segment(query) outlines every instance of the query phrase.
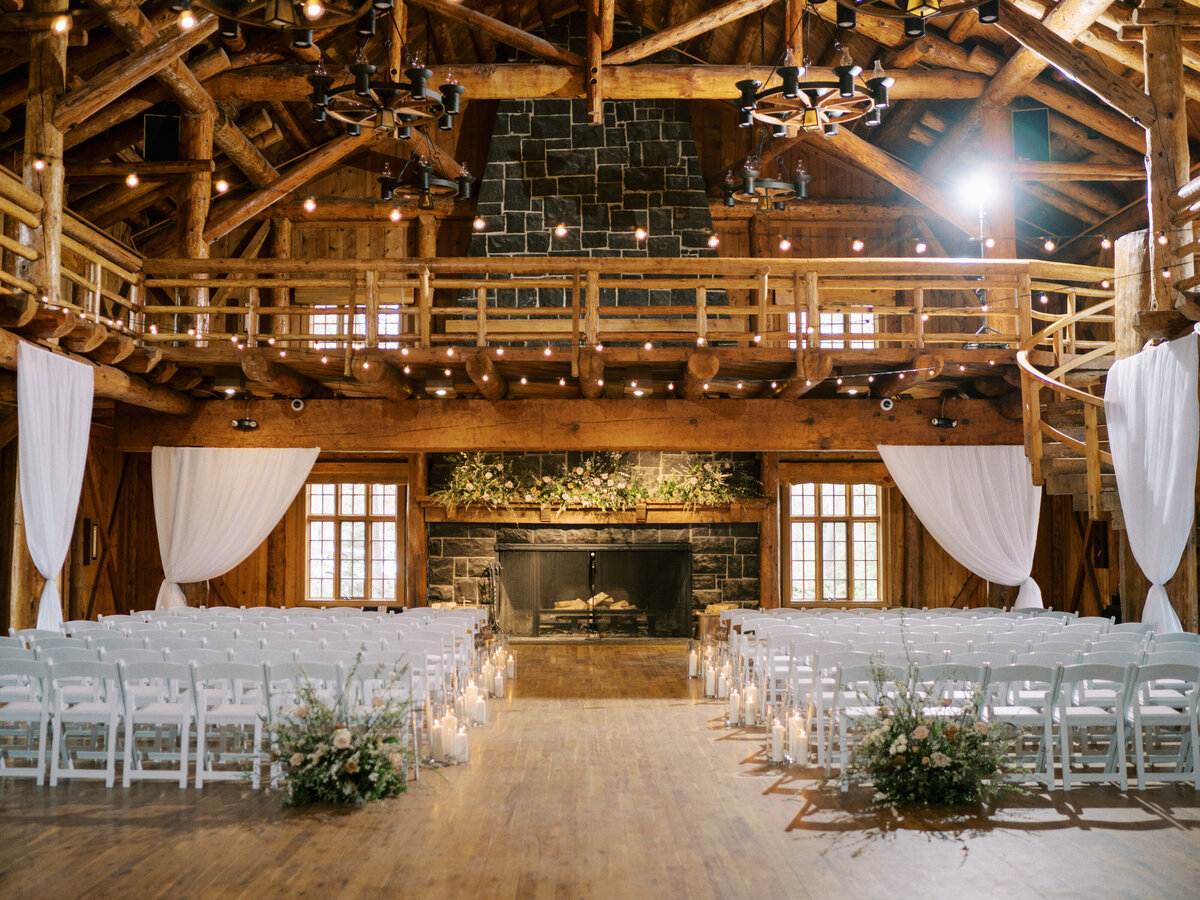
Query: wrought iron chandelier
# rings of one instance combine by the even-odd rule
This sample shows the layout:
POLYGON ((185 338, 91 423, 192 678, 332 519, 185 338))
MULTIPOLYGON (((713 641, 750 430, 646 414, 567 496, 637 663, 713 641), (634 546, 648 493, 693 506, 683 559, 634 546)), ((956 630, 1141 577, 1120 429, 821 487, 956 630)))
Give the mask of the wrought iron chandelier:
POLYGON ((806 80, 807 65, 796 65, 793 52, 789 46, 782 65, 776 70, 781 83, 765 88, 757 79, 746 79, 735 83, 740 95, 736 103, 739 110, 739 126, 749 128, 759 122, 769 126, 774 137, 794 137, 802 132, 836 135, 840 126, 861 119, 868 125, 877 125, 880 121, 879 111, 889 105, 888 91, 895 81, 883 71, 880 61, 876 60, 870 77, 863 81, 861 67, 853 63, 843 47, 841 63, 833 68, 835 80, 806 80))
POLYGON ((972 10, 978 10, 979 23, 994 24, 999 19, 999 0, 862 0, 851 4, 838 3, 835 22, 838 28, 851 29, 857 25, 857 10, 863 10, 870 14, 883 17, 904 19, 905 36, 912 38, 925 35, 925 20, 939 16, 954 15, 972 10))
POLYGON ((364 127, 402 139, 410 138, 414 127, 426 126, 436 120, 439 130, 450 130, 460 110, 460 100, 466 88, 452 80, 435 90, 426 84, 433 74, 414 57, 405 72, 408 82, 393 81, 389 78, 372 79, 379 69, 367 61, 361 47, 356 60, 349 68, 352 79, 350 84, 333 87, 334 80, 320 63, 307 79, 314 91, 307 97, 311 104, 313 123, 325 123, 330 117, 345 124, 347 134, 358 135, 364 127))
POLYGON ((390 163, 386 163, 377 179, 380 186, 380 199, 385 201, 416 200, 418 209, 427 210, 434 209, 434 199, 469 199, 475 178, 463 167, 460 175, 453 180, 437 176, 437 161, 439 152, 426 131, 421 131, 418 139, 424 144, 408 158, 397 173, 393 174, 390 163))
POLYGON ((756 204, 757 212, 783 211, 791 200, 807 200, 807 188, 813 177, 805 171, 802 161, 798 160, 794 169, 790 171, 777 151, 773 152, 778 178, 763 177, 763 152, 766 135, 765 131, 756 151, 746 157, 739 173, 730 170, 726 174, 722 188, 724 205, 731 208, 739 202, 756 204))

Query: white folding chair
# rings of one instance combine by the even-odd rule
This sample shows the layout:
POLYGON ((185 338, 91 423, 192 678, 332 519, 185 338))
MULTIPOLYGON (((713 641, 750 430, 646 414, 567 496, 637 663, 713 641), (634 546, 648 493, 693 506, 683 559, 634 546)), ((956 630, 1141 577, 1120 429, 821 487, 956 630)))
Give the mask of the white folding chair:
POLYGON ((49 665, 30 659, 0 658, 0 760, 0 777, 33 777, 38 786, 43 785, 45 777, 47 732, 50 722, 50 694, 49 665), (34 761, 33 765, 11 765, 14 760, 34 761))
POLYGON ((106 787, 114 786, 119 725, 122 709, 115 663, 84 661, 68 661, 50 664, 50 679, 53 708, 50 771, 50 786, 56 786, 59 778, 104 779, 106 787), (81 768, 76 764, 85 761, 103 761, 104 768, 81 768))
POLYGON ((1129 663, 1125 666, 1094 664, 1076 664, 1063 668, 1055 717, 1059 727, 1063 789, 1068 791, 1073 783, 1094 782, 1114 782, 1124 790, 1128 789, 1126 746, 1126 718, 1131 687, 1137 671, 1135 663, 1129 663), (1088 692, 1111 695, 1111 702, 1102 704, 1088 702, 1088 692), (1100 763, 1103 767, 1101 771, 1075 771, 1076 760, 1085 765, 1100 763), (1072 730, 1081 731, 1076 740, 1072 730))
POLYGON ((186 788, 188 775, 191 717, 194 702, 190 692, 191 678, 188 665, 159 661, 146 662, 118 662, 124 717, 123 787, 129 787, 133 780, 178 780, 180 789, 186 788), (156 768, 149 764, 174 763, 174 768, 156 768))
POLYGON ((1054 705, 1061 677, 1062 666, 1018 664, 996 667, 991 670, 987 700, 983 712, 989 724, 1005 724, 1015 729, 1019 734, 1012 742, 1013 758, 1010 762, 1010 779, 1016 781, 1031 780, 1045 785, 1047 790, 1052 790, 1055 784, 1053 727, 1054 705), (1032 752, 1026 752, 1025 745, 1031 738, 1037 740, 1032 752))
POLYGON ((1143 791, 1148 780, 1189 782, 1200 791, 1200 735, 1198 719, 1198 704, 1200 700, 1200 661, 1189 664, 1165 663, 1143 665, 1138 670, 1131 704, 1138 789, 1143 791), (1165 763, 1171 764, 1171 770, 1150 769, 1165 763))
POLYGON ((909 674, 906 667, 890 667, 876 662, 866 665, 837 666, 834 676, 834 688, 829 710, 830 716, 829 734, 825 768, 828 777, 836 748, 839 758, 839 779, 842 792, 849 788, 849 757, 854 738, 855 724, 862 719, 878 715, 882 704, 908 685, 909 674))
POLYGON ((207 780, 237 780, 243 777, 243 766, 249 763, 252 788, 259 788, 261 781, 262 747, 262 726, 267 714, 266 693, 263 668, 257 665, 225 662, 191 665, 191 675, 196 708, 197 758, 195 785, 199 790, 207 780), (222 768, 232 762, 234 768, 222 768))

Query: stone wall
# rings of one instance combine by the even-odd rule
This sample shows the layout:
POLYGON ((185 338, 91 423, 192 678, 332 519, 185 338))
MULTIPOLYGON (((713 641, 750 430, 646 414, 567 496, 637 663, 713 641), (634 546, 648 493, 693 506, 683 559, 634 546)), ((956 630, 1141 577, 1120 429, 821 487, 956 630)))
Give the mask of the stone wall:
POLYGON ((488 600, 486 571, 497 561, 495 543, 561 543, 565 544, 685 543, 691 544, 692 604, 698 608, 714 602, 757 601, 759 594, 759 527, 757 523, 621 526, 581 526, 429 523, 428 601, 449 601, 472 603, 488 600))

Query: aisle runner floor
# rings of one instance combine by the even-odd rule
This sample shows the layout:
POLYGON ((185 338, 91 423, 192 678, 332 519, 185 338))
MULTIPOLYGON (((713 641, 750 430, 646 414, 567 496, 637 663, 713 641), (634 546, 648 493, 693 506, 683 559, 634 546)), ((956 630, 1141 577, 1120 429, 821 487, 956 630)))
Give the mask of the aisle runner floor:
POLYGON ((227 783, 183 791, 172 785, 139 784, 127 791, 78 782, 51 789, 11 780, 0 784, 0 891, 6 896, 315 897, 370 896, 385 891, 402 898, 785 898, 930 897, 1195 898, 1200 874, 1200 800, 1189 786, 1168 786, 1125 795, 1110 787, 1011 799, 992 820, 897 818, 872 810, 869 789, 842 794, 820 785, 816 772, 763 767, 759 736, 723 728, 720 704, 699 698, 698 684, 684 679, 684 644, 679 641, 631 645, 523 645, 516 648, 518 671, 506 701, 492 704, 493 723, 474 735, 470 765, 428 773, 407 796, 362 810, 280 810, 277 795, 227 783))

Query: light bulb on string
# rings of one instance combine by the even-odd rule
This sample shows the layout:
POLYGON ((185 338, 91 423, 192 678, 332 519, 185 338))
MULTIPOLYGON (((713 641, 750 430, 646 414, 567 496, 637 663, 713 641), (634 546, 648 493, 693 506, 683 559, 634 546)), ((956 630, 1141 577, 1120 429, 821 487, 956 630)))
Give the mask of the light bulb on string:
POLYGON ((1112 241, 1107 235, 1103 235, 1100 242, 1101 249, 1107 250, 1112 248, 1112 241))
POLYGON ((1052 238, 1046 237, 1043 242, 1043 247, 1045 251, 1049 253, 1054 251, 1056 247, 1055 241, 1052 238))
POLYGON ((178 18, 178 25, 181 31, 187 31, 194 27, 196 23, 196 19, 194 13, 189 9, 185 9, 180 12, 178 18))
POLYGON ((707 242, 707 246, 711 249, 716 249, 720 244, 720 238, 715 232, 709 235, 707 242))
POLYGON ((503 356, 505 352, 503 347, 498 347, 496 350, 496 354, 499 358, 499 356, 503 356))
POLYGON ((984 246, 989 249, 995 248, 995 239, 991 237, 987 237, 984 242, 984 246))
POLYGON ((34 170, 39 172, 44 170, 46 167, 46 162, 43 158, 39 157, 33 160, 32 166, 34 170))
POLYGON ((923 240, 918 240, 914 247, 914 251, 919 255, 923 254, 928 250, 927 243, 923 240))
POLYGON ((647 230, 643 226, 638 226, 634 231, 635 240, 640 243, 646 240, 648 236, 647 230))
POLYGON ((314 196, 310 195, 303 201, 303 208, 306 213, 311 213, 315 211, 317 204, 314 196))
POLYGON ((561 386, 565 386, 566 382, 565 377, 560 377, 559 381, 559 385, 561 386))
POLYGON ((550 347, 546 347, 543 351, 543 356, 549 357, 552 355, 552 351, 550 347))
POLYGON ((403 373, 407 375, 412 373, 411 372, 411 367, 407 365, 406 364, 403 368, 403 373))
POLYGON ((520 379, 520 383, 525 386, 528 382, 526 376, 522 376, 520 379))
POLYGON ((1160 231, 1156 238, 1157 243, 1161 246, 1166 246, 1168 243, 1168 238, 1165 232, 1160 231))
POLYGON ((1044 292, 1039 295, 1039 302, 1044 305, 1048 303, 1048 295, 1044 292))
POLYGON ((70 15, 66 14, 61 14, 54 17, 51 22, 51 29, 54 34, 64 34, 70 30, 72 20, 70 15))
POLYGON ((303 13, 305 17, 311 21, 315 21, 323 16, 325 12, 325 6, 318 0, 306 0, 303 6, 303 13))
POLYGON ((559 238, 565 238, 568 234, 568 229, 566 225, 562 223, 560 223, 555 226, 554 235, 559 238))
POLYGON ((230 184, 225 178, 219 178, 214 185, 215 189, 218 194, 225 194, 230 188, 230 184))
POLYGON ((399 207, 393 207, 388 215, 391 222, 396 223, 400 222, 402 218, 402 213, 399 207))
POLYGON ((778 246, 781 252, 789 252, 792 248, 792 243, 789 236, 785 236, 780 239, 778 246))
POLYGON ((124 180, 127 187, 131 189, 136 187, 140 184, 140 179, 136 171, 130 171, 124 180))
POLYGON ((855 252, 860 252, 864 249, 865 245, 864 241, 860 238, 856 238, 852 241, 851 248, 855 252))
POLYGON ((487 226, 484 218, 478 215, 473 221, 472 226, 475 232, 481 232, 485 230, 487 226))
POLYGON ((644 350, 649 351, 653 349, 653 343, 650 341, 646 341, 644 344, 644 350))
POLYGON ((675 387, 674 383, 670 382, 669 384, 668 382, 668 391, 674 391, 675 387))

